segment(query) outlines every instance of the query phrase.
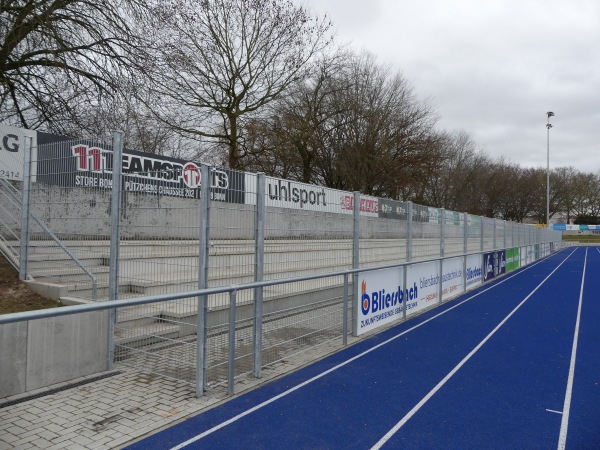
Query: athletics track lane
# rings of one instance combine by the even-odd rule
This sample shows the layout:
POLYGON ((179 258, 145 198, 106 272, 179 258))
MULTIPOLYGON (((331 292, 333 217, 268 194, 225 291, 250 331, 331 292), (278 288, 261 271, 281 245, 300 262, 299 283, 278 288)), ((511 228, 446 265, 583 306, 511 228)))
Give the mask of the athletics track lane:
MULTIPOLYGON (((187 448, 370 448, 403 417, 519 304, 568 254, 564 251, 543 261, 501 278, 498 282, 485 286, 282 379, 275 381, 140 442, 131 448, 171 448, 230 419, 341 363, 343 366, 190 444, 187 448), (356 356, 372 347, 378 347, 361 357, 356 356)), ((484 371, 480 383, 468 376, 462 388, 463 395, 442 403, 430 415, 419 411, 388 443, 388 448, 452 448, 456 435, 485 433, 485 446, 471 446, 471 439, 462 448, 498 448, 493 441, 511 435, 515 444, 510 448, 521 448, 522 435, 492 426, 492 430, 470 429, 471 423, 458 419, 447 425, 449 418, 458 417, 457 411, 465 411, 466 416, 477 416, 478 409, 486 414, 493 414, 475 400, 476 390, 487 384, 485 376, 508 374, 511 368, 484 361, 481 366, 491 364, 492 375, 484 371), (424 422, 417 429, 412 425, 418 421, 424 422), (410 432, 422 434, 408 438, 410 432)), ((447 392, 451 399, 459 390, 451 379, 451 389, 443 388, 426 404, 426 408, 447 392)), ((516 388, 506 383, 492 386, 493 391, 511 393, 516 388)), ((545 411, 553 422, 555 441, 559 433, 555 424, 558 414, 545 411)), ((459 375, 477 361, 475 357, 458 371, 459 375)), ((558 397, 564 396, 565 375, 561 387, 558 397)))
POLYGON ((600 449, 600 305, 600 250, 597 246, 588 249, 587 274, 584 289, 575 372, 573 394, 566 446, 567 449, 600 449))

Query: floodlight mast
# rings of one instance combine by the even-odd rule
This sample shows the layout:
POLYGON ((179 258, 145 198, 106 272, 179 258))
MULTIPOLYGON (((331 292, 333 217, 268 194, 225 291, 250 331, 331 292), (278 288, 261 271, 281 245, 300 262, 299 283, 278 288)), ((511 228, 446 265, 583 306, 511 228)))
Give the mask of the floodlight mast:
POLYGON ((550 128, 552 128, 552 124, 550 124, 550 117, 556 115, 550 111, 546 113, 547 115, 547 148, 547 183, 546 189, 547 187, 546 198, 547 196, 546 203, 546 225, 548 229, 550 226, 550 179, 549 160, 549 156, 550 152, 549 147, 549 140, 550 128))

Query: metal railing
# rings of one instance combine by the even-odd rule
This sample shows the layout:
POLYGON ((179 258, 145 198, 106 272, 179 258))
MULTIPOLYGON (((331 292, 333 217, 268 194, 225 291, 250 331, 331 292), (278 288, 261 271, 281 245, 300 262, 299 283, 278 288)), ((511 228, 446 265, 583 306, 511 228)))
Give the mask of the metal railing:
MULTIPOLYGON (((227 391, 230 395, 235 392, 236 362, 241 358, 236 352, 237 341, 241 330, 247 328, 245 321, 237 319, 236 310, 240 305, 238 294, 244 291, 251 291, 264 288, 326 278, 343 278, 343 293, 341 301, 343 314, 343 320, 341 332, 341 341, 337 348, 347 345, 347 338, 352 328, 351 324, 350 281, 351 277, 360 273, 403 267, 404 279, 406 279, 406 266, 436 262, 441 262, 448 259, 459 257, 466 258, 471 255, 480 255, 479 251, 472 253, 463 253, 449 257, 437 257, 416 262, 412 261, 369 267, 350 269, 322 274, 314 274, 294 277, 244 283, 239 285, 223 286, 194 290, 181 293, 174 293, 119 300, 107 302, 98 302, 80 305, 18 313, 0 315, 0 325, 24 321, 77 314, 95 311, 108 310, 154 304, 162 302, 170 302, 186 298, 200 298, 200 309, 204 308, 209 297, 215 295, 228 294, 228 312, 229 322, 226 330, 227 356, 221 364, 226 367, 226 375, 227 391)), ((205 378, 206 368, 203 353, 198 349, 198 357, 194 369, 197 375, 195 385, 197 397, 202 396, 207 386, 205 378)), ((196 344, 200 350, 203 346, 203 334, 200 328, 196 334, 196 344)), ((407 301, 402 305, 402 321, 407 319, 407 301)), ((441 294, 435 306, 443 303, 441 294)), ((467 274, 464 273, 465 287, 467 274)), ((258 349, 254 349, 253 353, 259 353, 258 349)))
MULTIPOLYGON (((387 199, 382 199, 317 186, 133 152, 122 152, 122 133, 114 133, 112 146, 98 141, 78 140, 39 145, 29 180, 29 213, 21 216, 39 228, 29 231, 28 246, 45 253, 28 258, 39 266, 31 269, 37 279, 57 280, 69 289, 69 296, 87 300, 120 300, 100 309, 111 309, 109 360, 187 382, 201 390, 223 383, 231 370, 260 377, 265 368, 274 367, 295 353, 347 336, 348 325, 357 323, 345 301, 353 295, 348 286, 357 287, 357 273, 426 262, 439 262, 440 274, 445 260, 462 257, 466 274, 466 256, 502 248, 527 247, 559 241, 560 232, 387 199), (67 261, 55 257, 48 243, 59 242, 60 251, 68 255, 67 261), (69 266, 78 265, 76 274, 69 266)), ((5 227, 10 231, 21 230, 8 222, 5 227)))

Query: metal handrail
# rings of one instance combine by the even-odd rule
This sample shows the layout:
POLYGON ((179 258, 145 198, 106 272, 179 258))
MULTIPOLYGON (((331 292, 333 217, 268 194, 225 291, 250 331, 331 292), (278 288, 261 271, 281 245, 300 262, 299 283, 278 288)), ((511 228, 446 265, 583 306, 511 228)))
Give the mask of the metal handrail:
MULTIPOLYGON (((37 216, 30 212, 30 216, 54 241, 91 279, 92 283, 92 298, 95 302, 97 298, 97 280, 95 276, 61 241, 37 216)), ((0 182, 3 186, 8 187, 8 194, 12 196, 17 205, 21 205, 21 202, 16 194, 16 188, 9 183, 4 179, 0 179, 0 182)))
POLYGON ((422 260, 416 260, 384 265, 344 270, 340 271, 271 280, 256 282, 251 282, 235 285, 222 286, 176 293, 153 295, 128 299, 106 301, 39 310, 0 315, 0 325, 10 323, 89 312, 155 303, 193 297, 208 296, 221 293, 231 293, 251 289, 325 278, 344 276, 366 272, 440 261, 454 258, 487 253, 504 249, 502 248, 482 252, 482 250, 422 260))

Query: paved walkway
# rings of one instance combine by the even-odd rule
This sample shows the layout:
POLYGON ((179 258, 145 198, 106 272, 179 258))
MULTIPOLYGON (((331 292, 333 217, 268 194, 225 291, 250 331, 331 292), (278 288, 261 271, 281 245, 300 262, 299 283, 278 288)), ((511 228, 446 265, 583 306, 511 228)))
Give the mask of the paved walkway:
MULTIPOLYGON (((0 450, 11 449, 25 450, 34 448, 55 449, 109 449, 118 448, 162 427, 194 414, 225 399, 225 389, 214 389, 201 399, 194 398, 194 387, 185 383, 150 374, 142 374, 127 368, 117 367, 116 371, 104 373, 109 377, 93 381, 98 375, 84 378, 17 396, 0 399, 0 450), (13 400, 13 405, 2 407, 13 400), (30 398, 38 393, 38 398, 30 398)), ((261 381, 249 378, 246 388, 261 381)))
MULTIPOLYGON (((191 384, 139 371, 117 363, 114 371, 89 376, 30 392, 0 399, 0 450, 15 449, 23 450, 39 448, 48 449, 112 449, 119 448, 231 398, 227 396, 225 385, 212 387, 201 399, 195 398, 195 388, 191 384)), ((236 394, 242 393, 317 360, 340 349, 340 342, 334 340, 296 355, 291 359, 282 360, 279 364, 263 368, 261 380, 249 374, 235 379, 236 394)), ((354 343, 362 339, 349 336, 348 343, 354 343)))

